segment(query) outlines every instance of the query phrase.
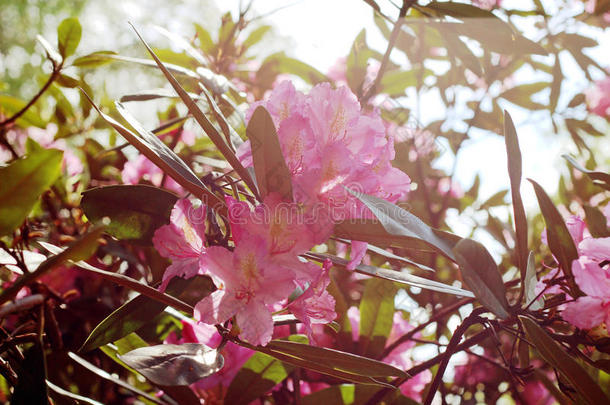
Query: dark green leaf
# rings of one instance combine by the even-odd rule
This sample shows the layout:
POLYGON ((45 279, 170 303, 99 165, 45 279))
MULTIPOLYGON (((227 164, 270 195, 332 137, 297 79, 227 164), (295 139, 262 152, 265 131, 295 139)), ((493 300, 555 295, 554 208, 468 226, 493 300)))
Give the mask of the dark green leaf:
POLYGON ((525 307, 531 310, 535 311, 544 308, 544 302, 541 296, 537 301, 532 303, 537 297, 536 290, 537 279, 534 253, 531 250, 528 257, 527 264, 526 273, 524 279, 524 289, 525 307))
MULTIPOLYGON (((172 74, 158 58, 134 27, 136 33, 145 46, 157 65, 161 70, 176 92, 180 97, 194 118, 203 129, 223 155, 252 191, 256 194, 256 187, 250 176, 249 172, 245 169, 234 153, 221 135, 193 100, 178 82, 172 74)), ((221 201, 216 201, 215 204, 209 205, 216 210, 218 206, 225 206, 221 201)))
POLYGON ((565 274, 571 278, 572 276, 572 262, 579 257, 576 247, 572 238, 561 215, 549 197, 541 186, 533 180, 527 179, 533 184, 539 205, 546 224, 548 244, 551 251, 559 263, 565 274))
MULTIPOLYGON (((357 266, 354 270, 359 273, 416 287, 466 297, 474 297, 472 292, 449 285, 438 282, 411 274, 405 271, 397 271, 389 269, 362 264, 357 266)), ((322 261, 329 258, 335 266, 345 267, 349 261, 339 257, 327 254, 321 254, 311 253, 307 255, 315 260, 322 261)))
POLYGON ((516 242, 515 246, 518 265, 522 280, 524 279, 527 266, 528 244, 528 227, 526 214, 520 192, 522 177, 522 158, 517 133, 511 117, 509 113, 505 110, 504 117, 504 137, 507 153, 508 170, 511 187, 511 193, 515 226, 516 242))
POLYGON ((245 363, 231 382, 224 400, 226 404, 245 405, 249 404, 270 390, 285 379, 292 371, 294 367, 284 363, 266 354, 259 352, 255 352, 245 363))
POLYGON ((18 379, 16 385, 13 389, 13 393, 10 399, 10 404, 48 404, 47 396, 46 373, 44 353, 39 344, 33 344, 25 353, 24 359, 20 361, 19 367, 16 371, 18 379))
POLYGON ((151 245, 154 232, 163 225, 168 223, 171 211, 178 198, 174 194, 155 187, 144 185, 115 185, 91 189, 84 192, 81 202, 81 206, 89 219, 95 222, 101 221, 106 217, 111 220, 107 227, 107 232, 118 239, 132 240, 151 245))
POLYGON ((599 209, 586 205, 583 206, 585 213, 585 220, 587 227, 591 234, 595 238, 601 238, 610 236, 610 230, 608 229, 606 217, 604 215, 599 209))
POLYGON ((610 190, 610 174, 604 172, 589 170, 584 167, 575 160, 572 156, 568 155, 562 155, 562 157, 568 161, 574 168, 588 175, 589 178, 597 185, 607 190, 610 190))
POLYGON ((182 385, 189 385, 196 382, 205 377, 217 372, 223 367, 224 359, 217 351, 199 343, 187 343, 182 345, 166 344, 139 348, 119 356, 121 360, 155 384, 167 386, 182 385))
POLYGON ((484 246, 477 242, 470 239, 462 239, 453 249, 465 283, 470 287, 481 304, 501 319, 505 319, 509 317, 509 306, 506 297, 506 290, 499 270, 493 258, 484 246))
POLYGON ((420 219, 411 213, 396 205, 388 202, 377 197, 361 193, 356 191, 347 190, 356 197, 372 211, 373 215, 378 219, 385 230, 391 235, 402 236, 418 239, 431 246, 450 259, 455 260, 452 250, 452 242, 441 236, 432 228, 427 225, 420 219))
POLYGON ((0 167, 0 204, 0 236, 8 234, 21 225, 42 193, 52 185, 61 173, 61 167, 63 152, 53 149, 44 149, 40 148, 23 158, 19 159, 4 167, 0 167))
POLYGON ((257 184, 261 198, 265 198, 269 193, 276 192, 280 194, 286 201, 292 201, 292 190, 291 175, 284 158, 273 121, 266 109, 262 106, 258 106, 254 112, 248 124, 246 131, 247 136, 250 141, 257 184))
MULTIPOLYGON (((79 350, 81 352, 88 352, 108 343, 116 341, 138 330, 158 315, 163 312, 167 305, 152 299, 144 295, 139 295, 114 311, 95 327, 82 346, 79 350)), ((171 280, 166 290, 166 293, 183 299, 184 291, 187 290, 193 279, 186 280, 177 277, 171 280)), ((204 277, 207 282, 205 286, 197 291, 199 298, 202 298, 213 290, 213 285, 209 277, 204 277)))
POLYGON ((307 344, 289 341, 279 340, 272 340, 266 347, 266 349, 298 359, 304 360, 323 367, 329 370, 333 370, 347 374, 352 374, 356 376, 375 377, 406 376, 405 372, 391 365, 364 357, 332 349, 313 346, 307 344))
POLYGON ((387 338, 392 330, 394 310, 394 300, 397 290, 393 283, 386 280, 375 278, 367 280, 359 308, 360 312, 359 353, 366 357, 377 358, 383 352, 387 338))
POLYGON ((73 55, 80 41, 82 33, 82 28, 77 18, 67 18, 60 23, 57 30, 58 36, 58 49, 63 58, 66 58, 73 55))
POLYGON ((518 316, 525 330, 526 335, 529 341, 535 346, 542 358, 554 368, 558 370, 587 403, 591 405, 596 405, 610 402, 610 398, 608 398, 598 384, 594 381, 583 367, 576 361, 574 357, 565 352, 563 348, 542 328, 533 320, 523 316, 518 316))

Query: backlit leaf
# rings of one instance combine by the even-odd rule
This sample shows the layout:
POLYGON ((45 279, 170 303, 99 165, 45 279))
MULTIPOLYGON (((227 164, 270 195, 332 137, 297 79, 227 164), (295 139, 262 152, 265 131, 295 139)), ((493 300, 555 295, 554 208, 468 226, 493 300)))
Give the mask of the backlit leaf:
POLYGON ((77 18, 68 18, 63 20, 58 27, 58 49, 63 58, 66 58, 73 55, 80 41, 82 33, 82 28, 77 18))

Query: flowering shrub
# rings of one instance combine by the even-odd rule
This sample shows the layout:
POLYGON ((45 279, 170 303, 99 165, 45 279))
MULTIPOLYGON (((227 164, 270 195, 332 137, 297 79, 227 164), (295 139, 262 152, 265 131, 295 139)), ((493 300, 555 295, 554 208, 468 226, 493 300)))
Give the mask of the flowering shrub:
MULTIPOLYGON (((77 53, 83 27, 72 17, 59 24, 56 45, 38 36, 51 72, 31 100, 0 94, 0 399, 14 403, 149 403, 300 404, 607 403, 609 399, 610 285, 610 178, 603 144, 610 116, 607 72, 585 48, 597 49, 594 34, 606 29, 608 2, 557 4, 554 11, 539 1, 520 10, 497 0, 467 3, 403 1, 395 16, 375 1, 366 1, 387 48, 372 49, 363 30, 327 74, 281 52, 258 57, 270 31, 248 8, 223 17, 216 35, 197 23, 189 39, 158 28, 172 43, 172 49, 154 48, 134 29, 152 60, 106 51, 77 53), (538 208, 531 208, 521 181, 530 156, 520 145, 527 133, 524 118, 553 128, 559 138, 569 135, 578 156, 565 155, 556 195, 549 196, 545 172, 530 181, 538 208), (505 143, 509 182, 484 199, 479 175, 469 187, 456 170, 470 141, 500 135, 505 143), (104 77, 117 62, 152 67, 165 78, 167 87, 126 95, 113 105, 89 74, 95 68, 104 77), (159 123, 140 123, 138 107, 152 99, 159 123), (519 19, 535 22, 524 33, 519 19), (568 53, 579 68, 565 61, 568 53)), ((497 168, 481 165, 480 171, 498 173, 497 168)))

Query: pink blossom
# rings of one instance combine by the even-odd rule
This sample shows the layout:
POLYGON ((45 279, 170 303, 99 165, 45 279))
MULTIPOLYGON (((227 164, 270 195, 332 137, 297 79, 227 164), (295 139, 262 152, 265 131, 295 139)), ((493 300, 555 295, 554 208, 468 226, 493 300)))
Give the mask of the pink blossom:
MULTIPOLYGON (((328 236, 334 222, 350 218, 368 217, 372 215, 359 200, 349 193, 346 188, 372 195, 394 202, 405 197, 409 190, 410 180, 406 174, 390 165, 395 155, 392 135, 388 135, 384 124, 377 112, 363 113, 357 99, 346 86, 334 89, 327 83, 318 84, 306 95, 295 90, 290 82, 285 81, 278 84, 266 101, 255 103, 247 114, 248 119, 256 107, 261 104, 269 111, 278 130, 278 136, 284 157, 291 172, 293 187, 293 198, 319 226, 318 234, 328 236)), ((245 142, 236 153, 245 167, 252 166, 250 142, 245 142)), ((362 253, 362 246, 357 246, 357 252, 362 253)))
POLYGON ((205 222, 206 208, 203 204, 196 209, 189 199, 179 199, 172 210, 170 218, 170 224, 163 226, 156 230, 153 239, 154 246, 161 256, 171 259, 172 263, 165 271, 160 288, 163 292, 171 279, 177 276, 185 278, 189 278, 202 273, 199 264, 200 257, 205 250, 205 222))
POLYGON ((315 279, 298 298, 293 301, 289 306, 290 311, 303 323, 306 333, 309 338, 310 342, 317 343, 312 330, 312 324, 325 324, 331 322, 336 318, 335 307, 335 299, 326 289, 330 283, 329 270, 332 264, 329 260, 324 262, 322 270, 315 279))
POLYGON ((163 187, 175 192, 179 194, 183 193, 182 187, 169 176, 165 176, 163 171, 157 166, 143 155, 139 155, 135 158, 126 162, 121 173, 123 184, 138 184, 142 180, 147 181, 158 187, 161 187, 163 183, 163 187), (166 181, 163 182, 164 176, 166 181))
POLYGON ((586 102, 589 110, 593 113, 603 117, 608 117, 610 114, 610 76, 595 82, 593 87, 590 88, 585 91, 586 102))
POLYGON ((476 6, 486 10, 491 10, 495 8, 501 7, 501 4, 502 0, 473 0, 473 4, 476 6))
POLYGON ((265 199, 263 204, 251 210, 247 204, 227 197, 229 216, 235 249, 231 251, 221 246, 208 247, 200 258, 200 268, 211 276, 218 289, 195 306, 195 317, 206 323, 222 323, 235 316, 240 330, 240 337, 253 344, 268 344, 273 332, 272 309, 291 294, 297 285, 309 283, 313 286, 312 296, 306 296, 301 303, 296 305, 296 310, 305 322, 320 323, 332 320, 334 301, 324 290, 328 284, 326 275, 314 264, 302 261, 296 256, 309 250, 315 242, 316 236, 299 218, 299 210, 296 204, 282 202, 278 194, 272 193, 265 199))

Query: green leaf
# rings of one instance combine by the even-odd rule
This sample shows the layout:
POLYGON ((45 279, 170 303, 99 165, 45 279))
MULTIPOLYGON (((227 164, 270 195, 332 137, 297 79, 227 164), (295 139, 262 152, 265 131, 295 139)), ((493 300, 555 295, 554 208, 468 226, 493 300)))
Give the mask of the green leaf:
POLYGON ((537 279, 534 253, 530 251, 528 256, 526 272, 524 279, 524 293, 525 303, 524 307, 534 311, 544 308, 544 302, 541 296, 536 302, 532 302, 537 298, 536 289, 537 279))
POLYGON ((190 385, 206 377, 219 371, 224 366, 224 359, 220 353, 202 344, 196 343, 187 343, 179 345, 170 344, 142 347, 131 351, 119 356, 121 360, 155 384, 166 386, 190 385))
POLYGON ((586 205, 583 206, 585 213, 585 220, 587 227, 591 234, 595 238, 601 238, 610 236, 610 229, 608 229, 607 222, 606 218, 602 212, 597 208, 586 205))
MULTIPOLYGON (((173 88, 180 97, 192 115, 223 155, 243 180, 248 186, 252 192, 256 193, 256 186, 252 180, 249 173, 243 166, 230 147, 221 135, 193 100, 178 82, 172 74, 159 59, 141 36, 137 30, 133 27, 136 33, 162 72, 173 88)), ((214 196, 217 201, 213 204, 209 204, 212 208, 224 210, 224 203, 220 201, 214 196)))
POLYGON ((135 241, 146 244, 151 244, 154 233, 159 227, 168 223, 171 211, 178 198, 174 194, 155 187, 144 185, 115 185, 95 188, 86 191, 82 193, 81 205, 86 215, 91 221, 100 222, 106 217, 111 220, 107 227, 107 232, 118 239, 135 241))
MULTIPOLYGON (((0 112, 5 116, 11 116, 20 111, 27 105, 27 103, 17 98, 6 95, 0 95, 0 112)), ((17 125, 22 128, 33 126, 40 128, 46 128, 46 123, 36 112, 31 106, 23 115, 16 120, 17 125)))
POLYGON ((546 107, 539 103, 532 101, 531 97, 535 94, 549 87, 552 84, 548 82, 536 82, 513 87, 503 92, 499 96, 511 102, 512 103, 527 109, 534 110, 544 109, 546 107))
POLYGON ((59 52, 64 59, 72 55, 75 51, 81 39, 82 32, 82 28, 77 18, 67 18, 60 23, 57 30, 58 36, 58 46, 59 52))
POLYGON ((209 32, 199 24, 195 24, 195 26, 200 45, 200 49, 206 54, 208 54, 213 50, 215 46, 211 36, 209 32))
POLYGON ((61 174, 61 168, 63 152, 58 150, 41 148, 29 154, 25 157, 17 160, 4 167, 0 167, 0 182, 2 186, 0 190, 0 236, 8 234, 21 225, 43 192, 50 187, 61 174))
MULTIPOLYGON (((270 355, 278 354, 282 354, 287 356, 292 359, 281 358, 281 360, 297 365, 294 361, 306 362, 313 366, 320 366, 315 370, 327 373, 335 371, 343 375, 363 376, 368 378, 373 377, 381 378, 395 376, 406 377, 406 373, 395 367, 382 362, 349 353, 331 349, 313 346, 307 344, 289 341, 279 340, 272 340, 264 349, 271 351, 270 355)), ((371 379, 370 383, 375 383, 371 379)))
POLYGON ((252 31, 248 37, 244 41, 242 45, 244 48, 248 48, 257 43, 260 42, 265 35, 271 28, 271 26, 266 25, 262 25, 264 26, 259 27, 252 31))
POLYGON ((72 65, 82 68, 91 68, 100 66, 106 64, 110 63, 114 60, 109 57, 112 56, 117 56, 117 53, 112 51, 98 51, 76 58, 72 63, 72 65))
POLYGON ((257 73, 257 79, 259 76, 259 72, 271 73, 274 77, 281 73, 292 74, 301 78, 310 84, 314 85, 328 80, 326 76, 313 67, 299 60, 286 56, 282 51, 269 56, 264 60, 260 70, 257 73))
POLYGON ((515 228, 516 242, 515 246, 518 265, 522 280, 524 279, 527 267, 528 243, 528 228, 527 219, 520 191, 522 176, 522 158, 517 133, 511 117, 509 113, 505 110, 504 115, 504 138, 507 152, 508 172, 510 180, 515 228))
POLYGON ((594 405, 606 403, 610 402, 610 398, 607 397, 599 386, 574 357, 565 352, 563 348, 542 328, 533 320, 524 316, 519 316, 519 318, 529 341, 534 345, 543 359, 562 374, 570 384, 575 391, 589 404, 594 405))
POLYGON ((610 174, 603 172, 590 170, 585 168, 579 163, 570 155, 562 155, 562 157, 568 161, 575 169, 583 173, 587 174, 589 178, 593 181, 593 183, 607 190, 610 190, 610 174))
POLYGON ((418 80, 423 79, 431 74, 431 71, 427 70, 423 73, 419 71, 413 70, 405 71, 396 69, 384 73, 380 83, 380 93, 385 93, 391 96, 403 96, 407 88, 416 86, 418 84, 418 80))
MULTIPOLYGON (((146 324, 152 321, 155 317, 163 312, 167 306, 166 304, 152 299, 144 295, 139 295, 115 310, 96 326, 78 351, 83 352, 88 352, 108 343, 116 341, 138 330, 146 324)), ((176 297, 183 298, 183 293, 192 283, 192 279, 186 280, 182 278, 176 277, 169 282, 166 293, 176 297)), ((208 284, 197 290, 199 298, 202 298, 210 293, 214 287, 210 279, 205 276, 208 284)))
POLYGON ((493 258, 484 246, 477 242, 470 239, 462 239, 453 249, 465 283, 470 287, 481 304, 501 319, 505 319, 509 317, 509 306, 506 297, 506 290, 499 270, 493 258))
POLYGON ((494 194, 481 204, 480 207, 481 210, 487 209, 505 204, 504 200, 505 200, 506 195, 508 194, 508 190, 501 190, 494 194))
POLYGON ((270 390, 285 379, 292 371, 295 367, 284 363, 266 354, 259 352, 255 352, 244 364, 233 379, 230 384, 224 401, 226 404, 245 405, 249 404, 270 390))
MULTIPOLYGON (((415 287, 466 297, 474 297, 472 292, 456 287, 414 275, 404 271, 397 271, 389 269, 361 264, 353 270, 359 273, 415 287)), ((346 267, 348 262, 347 260, 339 257, 327 254, 308 253, 307 256, 314 260, 321 261, 329 259, 336 265, 340 267, 346 267)))
POLYGON ((124 109, 120 103, 116 103, 119 111, 140 134, 141 138, 108 115, 102 112, 85 93, 90 102, 100 116, 118 132, 131 144, 166 173, 187 190, 192 193, 203 201, 209 206, 220 211, 222 214, 226 208, 221 200, 209 190, 184 162, 166 145, 153 134, 145 129, 124 109))
MULTIPOLYGON (((561 215, 549 197, 541 186, 533 180, 528 179, 533 185, 540 208, 546 224, 548 244, 551 251, 559 263, 565 274, 570 278, 572 278, 572 262, 578 259, 578 252, 571 236, 561 215)), ((572 279, 573 288, 577 288, 572 279)))
POLYGON ((63 87, 70 88, 74 88, 80 85, 80 79, 74 77, 67 74, 62 73, 56 78, 56 83, 63 87))
POLYGON ((258 106, 254 112, 250 120, 246 129, 246 133, 250 143, 253 158, 253 162, 256 179, 260 196, 264 199, 267 195, 273 192, 278 192, 286 201, 292 201, 292 190, 291 175, 284 158, 273 121, 266 109, 262 106, 258 106))
POLYGON ((359 353, 366 357, 377 358, 383 352, 387 338, 391 331, 393 323, 394 307, 394 300, 397 290, 393 283, 382 279, 374 278, 367 281, 365 287, 359 308, 361 318, 360 322, 359 341, 359 353))
MULTIPOLYGON (((441 253, 451 260, 456 261, 452 249, 452 242, 441 236, 432 228, 427 225, 420 219, 414 215, 400 207, 377 197, 354 191, 348 189, 349 192, 356 197, 371 210, 374 216, 378 219, 385 230, 391 235, 402 236, 421 240, 441 253)), ((363 241, 366 239, 354 239, 363 241)))

